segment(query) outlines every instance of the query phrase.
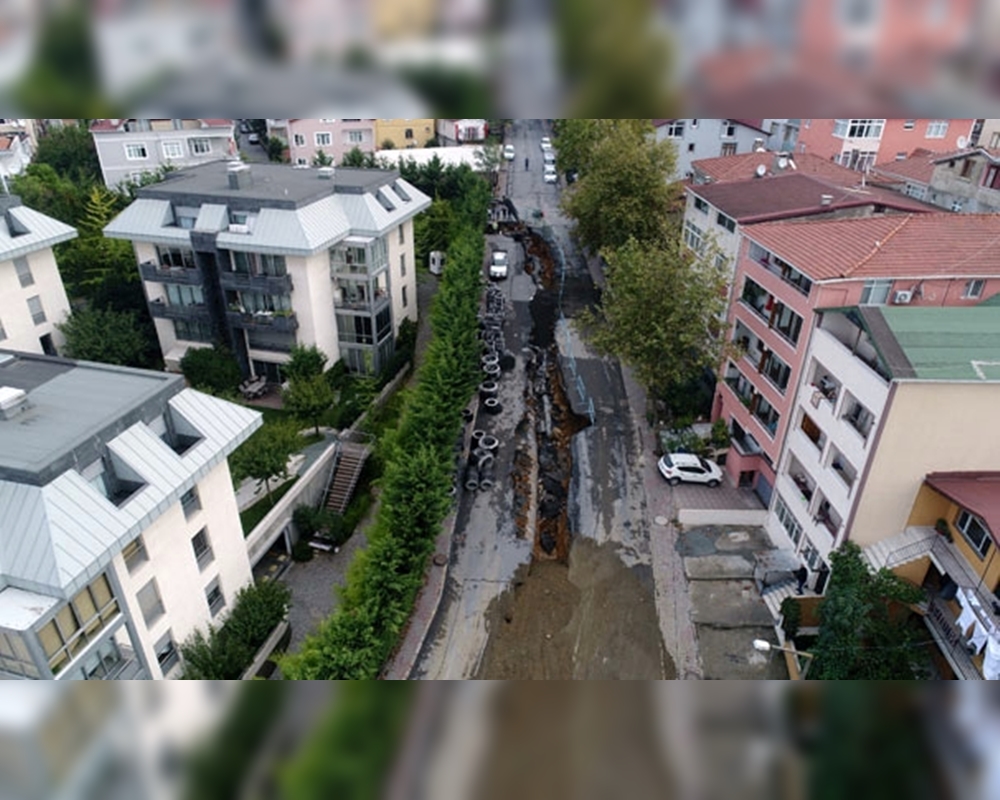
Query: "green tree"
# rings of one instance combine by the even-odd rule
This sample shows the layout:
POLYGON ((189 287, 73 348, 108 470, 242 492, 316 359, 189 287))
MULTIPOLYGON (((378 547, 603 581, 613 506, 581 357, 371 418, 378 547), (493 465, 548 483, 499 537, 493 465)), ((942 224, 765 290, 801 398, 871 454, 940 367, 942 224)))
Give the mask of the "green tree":
POLYGON ((908 680, 916 677, 914 667, 927 653, 921 646, 927 636, 920 637, 902 623, 907 605, 921 602, 925 598, 922 590, 885 569, 873 572, 856 543, 848 541, 830 555, 831 576, 826 593, 819 606, 820 625, 818 638, 812 649, 814 661, 809 678, 823 680, 908 680))
POLYGON ((673 146, 668 142, 656 142, 652 136, 652 127, 648 120, 619 120, 617 124, 610 126, 592 147, 586 169, 561 202, 564 211, 577 222, 577 233, 581 242, 594 254, 606 248, 618 249, 632 237, 641 244, 662 244, 674 234, 670 222, 680 196, 679 186, 668 182, 674 170, 675 160, 673 146))
POLYGON ((28 165, 24 172, 11 179, 11 193, 20 196, 24 204, 35 210, 71 225, 77 225, 85 203, 86 190, 72 180, 61 176, 52 165, 38 162, 28 165))
POLYGON ((269 161, 281 163, 285 161, 285 155, 286 143, 281 139, 277 137, 267 137, 265 140, 265 148, 269 161))
POLYGON ((474 151, 474 158, 478 171, 486 176, 491 185, 496 185, 498 178, 500 168, 503 162, 502 146, 498 144, 483 144, 474 151))
POLYGON ((638 379, 651 393, 658 394, 671 386, 684 383, 700 373, 705 367, 719 364, 722 344, 720 338, 711 334, 725 306, 726 275, 715 268, 710 257, 699 257, 675 236, 661 246, 643 245, 633 239, 620 249, 606 251, 606 283, 597 312, 581 315, 582 324, 592 326, 593 342, 598 349, 615 355, 634 369, 638 379))
POLYGON ((108 238, 103 235, 103 229, 121 209, 121 197, 101 186, 94 184, 86 197, 78 225, 80 236, 64 249, 60 262, 64 271, 71 279, 71 288, 74 294, 90 297, 100 287, 111 281, 119 283, 138 282, 139 278, 131 245, 127 241, 108 238))
POLYGON ((323 149, 318 149, 315 154, 312 160, 312 167, 327 167, 335 165, 333 157, 325 153, 323 149))
POLYGON ((301 447, 302 440, 297 431, 297 426, 291 423, 270 423, 264 425, 235 451, 230 458, 230 466, 234 482, 237 486, 246 478, 252 478, 264 484, 269 500, 273 502, 270 486, 270 482, 275 476, 285 477, 287 473, 287 464, 289 457, 301 447))
POLYGON ((238 363, 229 351, 221 348, 213 347, 211 348, 190 348, 180 362, 181 370, 190 385, 195 389, 218 395, 235 392, 240 383, 241 375, 238 363))
POLYGON ((376 168, 379 164, 374 153, 364 153, 359 147, 355 146, 342 157, 341 166, 357 168, 376 168))
POLYGON ((308 346, 297 344, 291 349, 289 361, 282 368, 284 374, 291 380, 309 378, 323 374, 328 359, 325 353, 315 345, 308 346))
POLYGON ((315 375, 310 377, 305 377, 292 379, 287 389, 283 391, 282 396, 283 406, 297 416, 309 421, 315 426, 315 434, 319 435, 319 425, 323 415, 333 404, 335 398, 332 388, 324 375, 315 375))
POLYGON ((594 150, 599 142, 615 127, 621 124, 633 124, 633 120, 572 118, 556 120, 553 126, 557 139, 558 149, 556 155, 556 161, 559 171, 564 172, 574 171, 582 175, 588 172, 593 160, 594 150))
POLYGON ((124 366, 146 367, 150 365, 145 335, 133 313, 93 308, 74 311, 65 322, 56 326, 65 337, 64 353, 71 358, 124 366))
POLYGON ((442 200, 434 200, 429 208, 423 213, 417 216, 414 221, 414 237, 415 257, 418 264, 426 265, 429 253, 433 251, 446 251, 457 227, 458 218, 450 202, 442 200))
POLYGON ((50 130, 40 138, 33 162, 37 164, 49 164, 61 176, 84 186, 102 181, 102 176, 100 164, 93 138, 85 124, 67 125, 50 130))
POLYGON ((385 138, 381 144, 380 149, 385 150, 393 150, 397 148, 393 140, 389 138, 385 138))

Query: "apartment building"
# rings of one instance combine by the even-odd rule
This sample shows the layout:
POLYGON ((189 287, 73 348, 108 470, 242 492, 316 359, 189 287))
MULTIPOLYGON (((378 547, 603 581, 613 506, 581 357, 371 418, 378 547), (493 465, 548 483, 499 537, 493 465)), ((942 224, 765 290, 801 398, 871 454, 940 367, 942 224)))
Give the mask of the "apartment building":
POLYGON ((1000 209, 1000 149, 976 148, 945 154, 918 151, 906 159, 884 165, 876 170, 873 179, 907 195, 924 200, 938 207, 958 213, 997 213, 1000 209))
POLYGON ((863 171, 875 166, 907 157, 919 148, 943 154, 966 148, 971 142, 977 120, 973 119, 802 119, 798 135, 797 152, 812 153, 852 169, 863 171))
POLYGON ((274 164, 211 164, 180 171, 138 192, 138 198, 105 228, 105 236, 132 241, 167 369, 177 369, 188 348, 223 342, 236 355, 245 376, 263 376, 280 383, 280 370, 294 344, 315 345, 334 362, 342 359, 351 371, 378 371, 391 358, 400 322, 417 317, 413 217, 430 206, 431 200, 392 171, 336 168, 300 169, 274 164))
POLYGON ((423 148, 435 137, 435 120, 431 118, 421 119, 375 119, 375 141, 377 149, 402 149, 423 148), (388 142, 392 142, 392 147, 386 148, 382 146, 388 142))
POLYGON ((55 245, 75 238, 78 232, 73 228, 23 205, 18 196, 4 195, 0 197, 0 348, 55 355, 64 340, 56 325, 65 321, 70 312, 70 307, 52 249, 55 245))
POLYGON ((127 183, 139 181, 145 174, 154 174, 164 168, 182 168, 232 158, 237 154, 233 119, 101 119, 93 122, 90 128, 101 166, 103 179, 109 188, 115 188, 127 183))
POLYGON ((725 362, 717 388, 713 417, 726 420, 734 442, 724 465, 734 484, 753 488, 766 506, 771 506, 777 467, 789 434, 818 436, 813 411, 800 420, 795 402, 796 389, 810 368, 805 355, 816 332, 816 309, 855 306, 972 306, 1000 292, 1000 267, 995 258, 995 242, 1000 234, 1000 216, 933 213, 914 215, 886 215, 849 219, 765 222, 744 230, 729 311, 729 334, 741 353, 725 362))
POLYGON ((735 181, 746 181, 756 178, 792 174, 806 175, 829 181, 837 186, 850 187, 861 185, 862 177, 856 172, 812 153, 755 151, 735 155, 698 159, 691 163, 691 183, 697 185, 735 181))
POLYGON ((181 376, 6 351, 0 354, 0 505, 5 512, 0 521, 0 671, 9 677, 44 679, 103 679, 160 678, 175 675, 179 662, 178 645, 194 631, 222 621, 237 591, 252 580, 227 457, 261 425, 260 413, 187 389, 181 376))
POLYGON ((26 136, 15 134, 1 134, 0 139, 0 177, 6 185, 6 179, 21 174, 31 162, 33 151, 26 136))
POLYGON ((287 143, 290 162, 295 165, 306 166, 313 165, 320 151, 338 165, 343 161, 344 156, 355 148, 364 153, 373 153, 377 148, 376 119, 333 119, 321 118, 313 119, 267 119, 268 135, 278 138, 287 143))
POLYGON ((488 119, 436 119, 436 135, 440 146, 457 146, 474 143, 483 142, 490 134, 488 119))
POLYGON ((674 144, 676 151, 675 179, 685 179, 692 175, 692 162, 696 160, 748 153, 756 149, 763 149, 771 135, 770 128, 763 129, 764 119, 652 119, 657 141, 669 140, 674 144))

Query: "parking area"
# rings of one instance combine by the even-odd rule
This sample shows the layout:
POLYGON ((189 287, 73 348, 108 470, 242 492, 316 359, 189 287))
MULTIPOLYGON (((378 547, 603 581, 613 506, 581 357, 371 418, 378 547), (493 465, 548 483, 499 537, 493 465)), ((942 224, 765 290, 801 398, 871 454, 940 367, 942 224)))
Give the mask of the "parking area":
POLYGON ((686 526, 701 525, 747 525, 758 526, 763 525, 767 510, 752 489, 734 487, 726 479, 720 486, 714 488, 698 484, 682 483, 670 489, 673 495, 673 506, 676 511, 678 522, 686 526))

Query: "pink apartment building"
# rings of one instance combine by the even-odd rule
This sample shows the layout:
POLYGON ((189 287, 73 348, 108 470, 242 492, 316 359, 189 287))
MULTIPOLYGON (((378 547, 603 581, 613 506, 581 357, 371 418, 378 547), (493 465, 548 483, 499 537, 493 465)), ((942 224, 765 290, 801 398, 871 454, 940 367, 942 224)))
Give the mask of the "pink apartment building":
POLYGON ((269 135, 278 137, 287 142, 290 162, 294 165, 311 165, 318 151, 322 150, 324 154, 333 158, 336 165, 340 165, 345 155, 356 147, 365 153, 375 152, 377 145, 375 139, 376 119, 315 119, 298 118, 294 119, 268 119, 269 135))
POLYGON ((724 466, 733 484, 752 488, 767 506, 775 484, 775 470, 791 421, 794 396, 815 324, 816 309, 882 305, 959 306, 975 305, 1000 292, 1000 259, 996 258, 1000 235, 1000 215, 963 215, 935 213, 816 221, 785 221, 764 223, 745 229, 737 260, 728 319, 729 337, 741 346, 741 353, 725 361, 716 390, 712 417, 725 419, 734 438, 724 466))

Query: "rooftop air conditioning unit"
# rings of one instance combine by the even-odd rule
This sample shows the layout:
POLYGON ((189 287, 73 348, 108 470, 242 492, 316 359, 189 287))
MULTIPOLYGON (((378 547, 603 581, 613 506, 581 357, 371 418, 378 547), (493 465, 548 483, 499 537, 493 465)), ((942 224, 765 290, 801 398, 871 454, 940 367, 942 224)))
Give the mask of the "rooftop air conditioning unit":
POLYGON ((228 226, 228 231, 231 233, 245 234, 249 234, 250 232, 249 226, 246 224, 239 224, 233 223, 228 226))
POLYGON ((909 304, 912 299, 913 291, 896 291, 893 298, 894 304, 909 304))

